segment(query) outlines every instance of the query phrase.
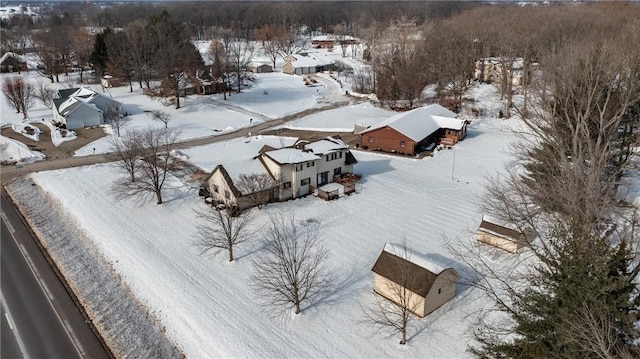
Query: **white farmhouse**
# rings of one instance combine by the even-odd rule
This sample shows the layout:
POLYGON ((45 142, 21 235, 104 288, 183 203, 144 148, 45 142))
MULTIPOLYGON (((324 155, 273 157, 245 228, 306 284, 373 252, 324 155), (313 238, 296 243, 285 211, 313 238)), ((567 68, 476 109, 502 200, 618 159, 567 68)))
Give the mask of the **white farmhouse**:
POLYGON ((336 198, 341 194, 348 194, 355 191, 355 182, 357 178, 353 173, 353 166, 357 161, 345 143, 338 137, 328 137, 322 140, 311 142, 299 140, 292 146, 278 149, 265 146, 255 158, 217 165, 207 180, 207 188, 214 202, 237 206, 243 209, 254 205, 250 199, 252 194, 244 188, 240 190, 238 184, 241 175, 260 175, 267 176, 273 180, 273 188, 267 188, 257 186, 253 187, 258 191, 264 192, 269 201, 281 201, 315 194, 324 199, 336 198))

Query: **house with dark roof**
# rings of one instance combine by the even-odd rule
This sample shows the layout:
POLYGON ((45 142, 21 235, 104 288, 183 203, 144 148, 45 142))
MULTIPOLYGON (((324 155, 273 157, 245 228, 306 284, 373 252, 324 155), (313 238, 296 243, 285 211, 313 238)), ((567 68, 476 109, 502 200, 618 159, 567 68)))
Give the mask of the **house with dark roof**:
POLYGON ((252 187, 269 193, 268 198, 272 201, 281 201, 306 196, 314 193, 325 199, 332 199, 355 191, 355 183, 357 179, 353 173, 353 166, 357 161, 347 146, 339 137, 335 136, 312 142, 299 140, 291 147, 275 148, 264 146, 254 158, 231 162, 218 165, 207 179, 207 186, 210 195, 215 202, 236 206, 244 209, 254 205, 250 198, 253 194, 239 189, 238 182, 242 175, 256 175, 271 178, 274 188, 252 187), (332 198, 328 198, 330 193, 332 198))
POLYGON ((87 127, 91 127, 106 123, 114 116, 119 116, 122 109, 121 103, 104 94, 87 87, 80 87, 82 88, 65 89, 58 90, 57 97, 53 101, 53 117, 56 122, 63 124, 70 130, 87 127))
POLYGON ((457 282, 460 276, 453 268, 445 266, 417 252, 398 244, 386 243, 372 269, 375 275, 374 286, 374 292, 409 310, 419 317, 424 317, 444 304, 455 296, 457 282))
POLYGON ((485 215, 483 216, 477 232, 477 240, 482 243, 488 244, 506 251, 510 253, 516 253, 520 248, 526 244, 527 240, 527 236, 523 233, 512 226, 501 221, 485 215))
POLYGON ((466 137, 466 131, 467 121, 457 118, 457 114, 437 104, 432 104, 395 115, 383 121, 360 132, 360 146, 365 149, 370 149, 402 154, 414 155, 432 143, 442 143, 446 145, 452 145, 466 137))

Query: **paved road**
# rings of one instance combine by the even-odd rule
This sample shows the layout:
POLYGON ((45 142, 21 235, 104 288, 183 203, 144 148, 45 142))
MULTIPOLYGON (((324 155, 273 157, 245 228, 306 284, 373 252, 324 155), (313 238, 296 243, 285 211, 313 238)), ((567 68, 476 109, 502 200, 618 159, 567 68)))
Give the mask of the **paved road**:
POLYGON ((15 335, 13 331, 14 327, 13 322, 5 311, 4 306, 4 300, 2 300, 1 315, 1 324, 0 333, 1 337, 0 344, 0 358, 8 358, 15 359, 24 358, 22 351, 15 335))
POLYGON ((15 358, 17 345, 18 353, 24 352, 26 358, 110 358, 100 343, 42 253, 34 240, 3 192, 1 200, 2 213, 1 218, 0 278, 3 306, 3 317, 5 321, 4 310, 8 311, 11 321, 2 324, 2 358, 15 358), (4 333, 8 326, 11 333, 4 333), (5 357, 5 345, 7 352, 5 357))
MULTIPOLYGON (((350 103, 350 101, 341 101, 309 109, 301 112, 234 131, 219 135, 188 140, 177 144, 176 148, 187 148, 205 145, 217 142, 225 141, 247 135, 247 133, 258 134, 276 126, 278 126, 293 120, 315 113, 344 106, 350 103)), ((113 161, 109 155, 102 154, 76 157, 71 157, 53 160, 47 159, 28 164, 13 166, 3 166, 0 170, 1 181, 5 182, 15 177, 30 173, 58 169, 82 166, 113 161)), ((361 99, 353 99, 353 102, 366 101, 361 99)))
MULTIPOLYGON (((20 353, 24 351, 27 358, 109 358, 107 353, 96 337, 80 312, 20 219, 3 192, 1 202, 2 213, 0 274, 2 294, 2 358, 22 357, 20 353), (10 314, 5 317, 5 310, 10 314)), ((347 105, 351 101, 344 101, 345 97, 340 98, 334 97, 332 103, 324 103, 316 107, 288 116, 268 121, 221 135, 190 140, 178 144, 177 148, 188 148, 233 139, 250 133, 257 134, 274 127, 310 114, 347 105)), ((91 155, 53 160, 46 160, 18 166, 1 166, 0 176, 3 183, 15 177, 34 172, 104 163, 112 161, 110 155, 91 155)))

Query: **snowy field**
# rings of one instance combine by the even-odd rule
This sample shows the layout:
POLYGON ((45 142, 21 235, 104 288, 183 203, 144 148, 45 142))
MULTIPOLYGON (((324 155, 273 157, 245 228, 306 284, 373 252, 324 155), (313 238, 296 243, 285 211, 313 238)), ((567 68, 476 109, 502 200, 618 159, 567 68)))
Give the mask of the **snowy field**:
MULTIPOLYGON (((251 261, 260 249, 256 241, 235 248, 236 261, 228 263, 225 253, 202 257, 192 243, 198 219, 193 210, 205 206, 198 193, 198 185, 172 176, 164 186, 164 205, 142 204, 136 199, 115 201, 108 189, 121 174, 113 163, 31 174, 31 178, 54 200, 88 240, 146 307, 164 326, 170 339, 190 358, 231 357, 408 357, 465 358, 476 314, 487 301, 482 293, 459 283, 454 299, 423 319, 418 319, 408 335, 408 345, 400 346, 397 337, 388 337, 363 322, 362 307, 372 302, 373 275, 370 270, 386 242, 405 242, 414 250, 456 269, 468 281, 472 273, 449 253, 444 242, 474 243, 474 232, 480 222, 479 204, 486 176, 500 172, 509 156, 507 147, 517 136, 509 128, 518 122, 493 119, 501 105, 495 86, 477 85, 470 90, 469 97, 476 101, 472 106, 484 110, 481 118, 471 118, 468 137, 450 150, 435 151, 434 156, 423 159, 390 156, 381 153, 353 151, 359 162, 354 170, 363 176, 354 195, 329 202, 313 197, 269 205, 261 211, 254 209, 256 230, 269 224, 269 215, 284 214, 301 220, 314 218, 321 224, 320 236, 330 251, 330 264, 337 278, 329 294, 305 305, 301 315, 274 318, 259 304, 258 295, 250 289, 251 261)), ((192 96, 181 100, 182 108, 177 110, 145 97, 135 84, 133 94, 125 87, 109 89, 108 93, 123 104, 128 119, 123 130, 164 125, 152 122, 148 112, 159 108, 173 116, 168 126, 180 130, 183 140, 225 133, 309 109, 348 100, 344 93, 352 87, 325 74, 318 76, 318 87, 305 87, 301 77, 274 73, 257 75, 256 86, 223 100, 222 95, 192 96)), ((180 151, 182 156, 209 173, 217 164, 255 156, 262 146, 282 147, 292 144, 295 139, 255 135, 180 151)), ((367 103, 353 104, 295 119, 281 127, 305 130, 351 132, 355 125, 372 125, 395 114, 367 103)), ((10 110, 3 96, 1 102, 1 123, 20 130, 30 121, 49 120, 52 111, 37 103, 29 112, 29 121, 10 110)), ((108 136, 79 149, 77 156, 107 152, 111 144, 108 136)), ((3 153, 28 151, 3 138, 3 153)), ((52 86, 73 87, 73 77, 52 86)), ((28 73, 29 81, 36 81, 34 73, 28 73)), ((356 60, 342 59, 358 67, 356 60)))
MULTIPOLYGON (((502 128, 504 122, 496 120, 473 121, 467 138, 452 149, 436 152, 434 157, 420 160, 359 151, 353 152, 359 161, 354 171, 363 174, 358 193, 329 203, 313 197, 269 205, 257 214, 254 226, 267 226, 270 214, 283 213, 301 219, 314 218, 321 223, 320 237, 330 249, 331 265, 338 277, 329 295, 305 306, 300 316, 273 318, 258 303, 256 294, 250 290, 251 260, 259 249, 256 242, 237 247, 237 261, 228 264, 224 252, 214 256, 201 256, 192 244, 197 219, 192 209, 204 206, 195 186, 173 177, 166 190, 166 203, 160 206, 149 203, 142 206, 136 201, 116 201, 110 196, 95 195, 105 191, 119 175, 113 165, 101 165, 33 174, 33 179, 75 217, 103 255, 165 326, 168 334, 190 358, 226 357, 415 357, 454 358, 464 357, 474 315, 485 298, 475 290, 459 285, 454 299, 425 318, 417 321, 410 333, 408 346, 400 346, 396 337, 388 338, 362 322, 362 307, 370 302, 373 283, 372 267, 385 242, 406 242, 414 250, 452 266, 464 277, 468 269, 453 260, 444 245, 445 238, 457 241, 471 241, 482 216, 477 205, 486 175, 500 171, 507 156, 507 144, 515 136, 502 128)), ((264 135, 251 140, 240 139, 184 151, 190 161, 209 171, 215 163, 230 160, 229 153, 239 157, 256 154, 256 148, 281 140, 264 135)))
MULTIPOLYGON (((341 92, 339 86, 324 78, 320 79, 321 86, 307 87, 299 76, 292 76, 279 73, 256 74, 257 81, 255 85, 239 94, 234 93, 225 101, 222 94, 203 96, 194 95, 181 99, 181 108, 176 110, 174 106, 165 106, 160 102, 143 95, 141 90, 134 83, 134 92, 130 93, 128 87, 109 88, 107 93, 123 104, 123 111, 128 115, 122 130, 123 134, 130 129, 165 126, 152 120, 149 111, 161 110, 171 115, 169 127, 180 131, 179 140, 185 140, 222 134, 309 109, 327 97, 333 98, 341 92)), ((52 119, 52 111, 37 101, 29 112, 29 120, 23 120, 22 114, 18 114, 9 107, 4 96, 0 96, 0 123, 4 126, 23 126, 30 122, 48 121, 52 119)), ((88 155, 96 153, 107 153, 112 144, 110 135, 77 150, 76 155, 88 155)), ((30 157, 21 151, 14 149, 3 154, 2 159, 21 155, 25 158, 30 157)), ((73 87, 72 83, 64 82, 49 85, 53 88, 73 87)), ((29 81, 35 82, 37 77, 36 73, 30 72, 25 75, 29 81)), ((99 85, 91 85, 95 89, 100 90, 99 85)), ((0 79, 12 76, 3 74, 0 79)), ((110 128, 104 132, 112 133, 110 128)))

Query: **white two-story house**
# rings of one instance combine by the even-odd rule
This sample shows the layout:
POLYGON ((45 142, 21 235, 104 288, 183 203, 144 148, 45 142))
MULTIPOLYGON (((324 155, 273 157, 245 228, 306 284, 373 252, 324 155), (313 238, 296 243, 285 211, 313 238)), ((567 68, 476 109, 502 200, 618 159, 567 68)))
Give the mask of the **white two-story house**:
POLYGON ((239 178, 243 175, 257 174, 271 177, 274 188, 264 188, 258 186, 260 191, 264 191, 272 201, 281 201, 305 196, 314 193, 325 199, 323 187, 336 182, 335 186, 343 186, 342 193, 349 193, 355 190, 355 183, 341 182, 345 176, 353 176, 353 166, 357 161, 344 142, 340 138, 328 137, 322 140, 311 142, 299 140, 292 146, 276 149, 263 149, 255 158, 218 165, 207 179, 207 185, 210 195, 216 202, 235 205, 243 209, 253 206, 246 198, 249 194, 246 189, 239 190, 237 184, 239 178))

